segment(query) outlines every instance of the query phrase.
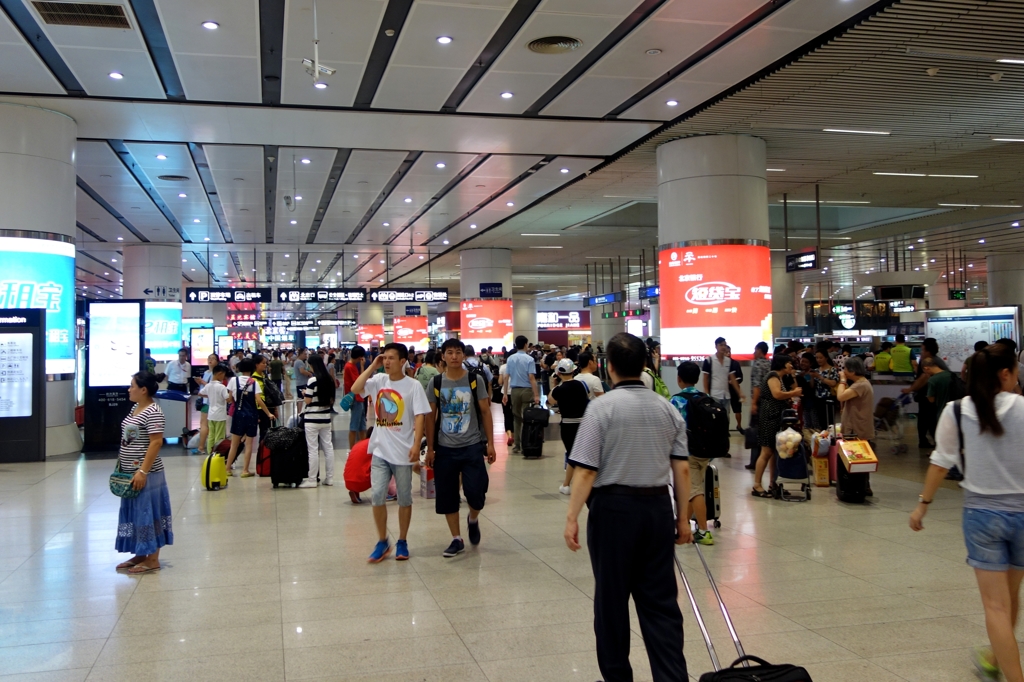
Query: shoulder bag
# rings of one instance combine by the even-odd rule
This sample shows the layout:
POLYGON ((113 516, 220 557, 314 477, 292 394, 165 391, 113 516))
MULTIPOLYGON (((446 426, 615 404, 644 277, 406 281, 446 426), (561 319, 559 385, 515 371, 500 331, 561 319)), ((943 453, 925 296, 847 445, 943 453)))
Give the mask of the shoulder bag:
POLYGON ((133 488, 132 481, 134 474, 125 473, 121 470, 119 457, 114 472, 110 475, 109 484, 110 491, 117 496, 126 499, 133 499, 137 497, 141 491, 133 488))

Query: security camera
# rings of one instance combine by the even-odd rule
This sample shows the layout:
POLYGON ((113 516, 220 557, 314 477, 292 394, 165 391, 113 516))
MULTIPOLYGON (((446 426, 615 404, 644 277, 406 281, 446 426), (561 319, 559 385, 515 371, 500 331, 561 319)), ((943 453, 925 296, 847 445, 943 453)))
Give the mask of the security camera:
POLYGON ((293 199, 291 195, 285 195, 283 198, 286 207, 290 210, 292 209, 293 205, 293 199))
POLYGON ((410 255, 414 255, 415 252, 413 247, 410 247, 408 251, 409 256, 410 255))
POLYGON ((266 156, 267 160, 272 163, 276 160, 276 157, 274 156, 266 156))

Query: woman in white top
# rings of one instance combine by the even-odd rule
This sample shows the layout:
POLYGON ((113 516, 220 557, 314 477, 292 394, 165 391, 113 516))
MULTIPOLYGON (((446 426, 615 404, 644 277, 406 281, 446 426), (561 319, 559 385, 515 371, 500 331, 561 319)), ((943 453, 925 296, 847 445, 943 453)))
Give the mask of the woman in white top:
POLYGON ((1019 592, 1024 572, 1024 423, 1024 397, 1017 394, 1018 366, 1014 353, 1007 347, 997 343, 982 349, 972 356, 967 397, 947 404, 940 417, 936 431, 936 444, 920 501, 910 518, 910 526, 915 532, 923 529, 923 518, 948 470, 955 466, 961 468, 964 509, 962 525, 967 551, 967 563, 974 568, 982 599, 991 648, 975 649, 974 662, 985 679, 998 679, 1000 671, 1008 682, 1024 682, 1018 645, 1014 632, 1019 606, 1019 592))

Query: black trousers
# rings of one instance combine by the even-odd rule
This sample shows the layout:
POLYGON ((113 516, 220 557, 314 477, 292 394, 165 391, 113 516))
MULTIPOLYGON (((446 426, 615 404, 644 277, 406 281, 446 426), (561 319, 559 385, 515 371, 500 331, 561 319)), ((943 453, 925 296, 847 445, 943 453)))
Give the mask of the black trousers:
POLYGON ((937 411, 934 403, 930 402, 927 398, 923 398, 918 404, 917 427, 918 432, 919 448, 930 448, 931 446, 927 438, 928 434, 934 437, 937 419, 937 411))
POLYGON ((560 423, 560 436, 565 448, 566 463, 568 462, 568 458, 571 453, 580 425, 579 423, 564 423, 560 423))
POLYGON ((655 682, 685 682, 689 680, 683 650, 683 619, 677 600, 677 586, 674 564, 675 523, 669 496, 637 496, 602 493, 597 488, 588 503, 587 543, 596 583, 594 625, 599 666, 605 682, 633 682, 633 672, 629 662, 630 641, 629 596, 633 597, 655 682))

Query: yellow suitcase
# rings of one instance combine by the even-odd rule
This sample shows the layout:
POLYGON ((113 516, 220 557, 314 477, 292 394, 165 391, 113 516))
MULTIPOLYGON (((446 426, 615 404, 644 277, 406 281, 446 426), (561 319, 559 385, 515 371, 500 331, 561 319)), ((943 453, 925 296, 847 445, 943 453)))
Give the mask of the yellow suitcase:
POLYGON ((219 454, 211 454, 204 459, 202 467, 202 481, 207 490, 219 490, 227 487, 228 483, 228 477, 225 459, 219 454))

